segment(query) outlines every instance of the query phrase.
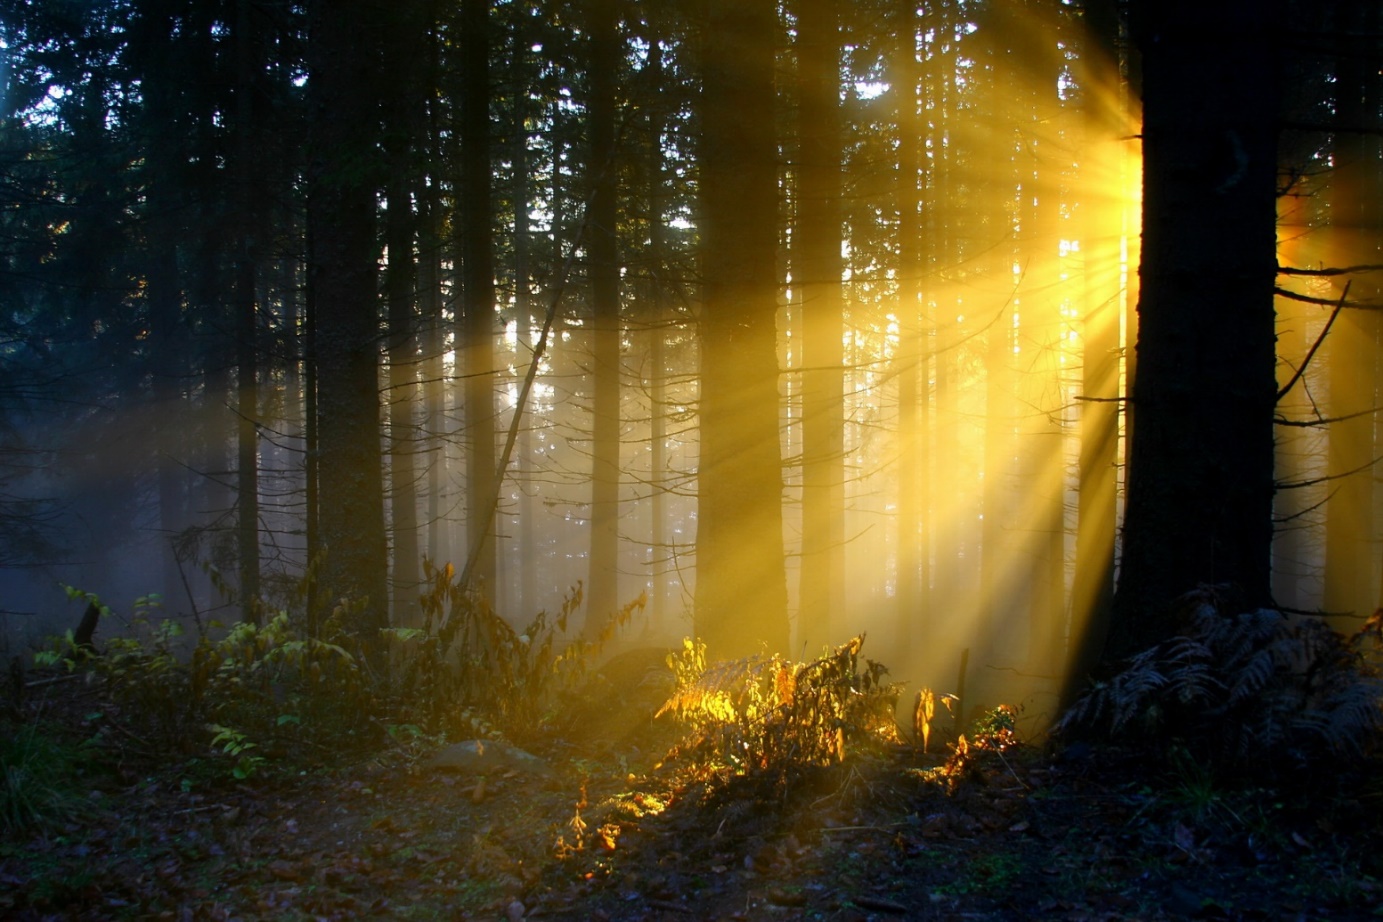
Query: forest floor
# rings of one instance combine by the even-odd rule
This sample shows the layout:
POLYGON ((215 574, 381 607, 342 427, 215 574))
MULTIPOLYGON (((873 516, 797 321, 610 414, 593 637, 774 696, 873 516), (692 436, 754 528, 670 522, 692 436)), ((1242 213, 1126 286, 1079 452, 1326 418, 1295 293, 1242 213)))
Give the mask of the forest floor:
POLYGON ((627 920, 1342 919, 1383 917, 1383 803, 1377 782, 1352 787, 1333 777, 1298 793, 1224 784, 1191 766, 1153 770, 1130 754, 1077 747, 1059 755, 1019 744, 959 761, 901 746, 853 755, 836 765, 715 781, 688 759, 665 759, 670 729, 651 725, 638 737, 587 746, 530 744, 544 762, 535 769, 505 765, 478 775, 431 766, 425 747, 400 744, 344 765, 215 782, 180 769, 109 771, 92 777, 82 804, 39 833, 0 842, 0 917, 16 919, 519 919, 627 920))

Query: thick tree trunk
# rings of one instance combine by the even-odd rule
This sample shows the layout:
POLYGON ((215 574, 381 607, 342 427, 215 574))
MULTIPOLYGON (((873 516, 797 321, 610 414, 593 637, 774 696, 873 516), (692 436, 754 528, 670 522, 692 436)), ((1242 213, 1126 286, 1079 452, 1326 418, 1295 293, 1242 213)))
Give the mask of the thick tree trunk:
POLYGON ((775 5, 767 0, 711 0, 704 38, 700 221, 704 291, 701 345, 700 443, 695 630, 713 657, 731 657, 768 649, 786 653, 789 639, 781 503, 782 486, 777 351, 777 177, 774 130, 774 54, 778 36, 775 5))
POLYGON ((836 4, 830 0, 802 0, 798 18, 798 211, 794 229, 793 286, 800 291, 802 318, 802 540, 797 644, 813 656, 832 642, 832 617, 842 618, 845 601, 844 556, 844 480, 842 332, 842 117, 840 105, 841 42, 836 4))
POLYGON ((371 5, 360 0, 331 3, 319 0, 311 6, 311 135, 308 214, 310 242, 309 272, 315 306, 316 408, 320 540, 326 555, 320 582, 332 601, 349 596, 353 601, 349 625, 371 648, 378 649, 378 629, 387 625, 387 550, 384 523, 378 360, 378 314, 374 226, 376 185, 362 165, 371 162, 376 134, 375 78, 376 58, 370 39, 371 5))
POLYGON ((1123 554, 1105 659, 1124 657, 1164 638, 1176 629, 1169 602, 1201 584, 1229 584, 1246 607, 1270 602, 1275 376, 1273 293, 1275 269, 1277 65, 1276 41, 1283 20, 1279 3, 1248 0, 1209 5, 1182 0, 1145 0, 1136 6, 1135 35, 1143 56, 1144 198, 1137 376, 1133 383, 1134 416, 1123 554))

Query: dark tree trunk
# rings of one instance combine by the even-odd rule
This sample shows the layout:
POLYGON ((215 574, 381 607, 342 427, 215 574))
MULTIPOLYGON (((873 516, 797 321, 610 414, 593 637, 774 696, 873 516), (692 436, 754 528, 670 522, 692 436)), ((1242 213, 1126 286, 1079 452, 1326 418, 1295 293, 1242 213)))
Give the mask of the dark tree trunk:
POLYGON ((488 500, 496 492, 495 407, 495 293, 490 170, 489 71, 489 4, 480 0, 461 0, 460 141, 461 145, 459 221, 465 381, 464 395, 467 454, 468 536, 468 561, 475 562, 466 568, 471 585, 490 595, 496 592, 497 561, 494 538, 494 516, 488 500))
POLYGON ((589 278, 593 313, 592 344, 593 411, 591 536, 586 633, 598 630, 618 607, 618 580, 620 461, 620 269, 617 250, 617 172, 615 162, 615 79, 621 53, 613 0, 588 0, 590 101, 589 111, 591 140, 590 159, 591 189, 588 222, 589 278))
POLYGON ((767 649, 785 652, 789 646, 781 501, 782 485, 776 333, 777 293, 777 174, 774 129, 774 62, 778 35, 775 6, 767 0, 711 0, 704 39, 701 156, 701 250, 704 299, 701 333, 700 456, 698 478, 697 576, 694 627, 713 657, 732 657, 767 649))
POLYGON ((416 221, 413 209, 415 160, 411 139, 418 135, 422 122, 417 103, 425 98, 418 68, 419 52, 429 39, 429 24, 424 19, 426 4, 409 4, 391 17, 388 51, 390 59, 389 103, 385 108, 385 156, 388 164, 386 237, 388 256, 386 283, 388 330, 389 513, 393 539, 392 591, 394 623, 411 625, 416 618, 416 594, 421 581, 415 462, 417 440, 414 422, 417 393, 417 327, 414 295, 416 221))
POLYGON ((308 216, 310 245, 309 270, 315 325, 318 506, 319 537, 326 555, 320 579, 329 604, 345 596, 354 599, 353 618, 347 625, 372 647, 378 642, 377 630, 387 625, 387 548, 384 524, 378 357, 378 310, 374 224, 376 187, 367 165, 372 162, 376 137, 376 62, 370 4, 359 0, 331 3, 319 0, 311 6, 310 148, 308 216))
POLYGON ((913 668, 914 647, 926 630, 930 601, 931 567, 927 514, 930 504, 930 466, 923 442, 930 429, 930 346, 923 297, 926 247, 921 212, 925 132, 918 103, 926 76, 919 58, 917 5, 910 0, 898 6, 901 17, 896 62, 899 136, 897 201, 900 292, 899 303, 898 410, 898 506, 896 648, 893 658, 899 669, 913 668))
POLYGON ((1273 484, 1273 418, 1276 393, 1273 302, 1276 201, 1277 34, 1284 21, 1279 3, 1247 0, 1208 5, 1184 0, 1146 0, 1135 7, 1135 38, 1143 56, 1144 196, 1137 376, 1133 383, 1134 415, 1123 554, 1105 660, 1127 656, 1175 632, 1171 601, 1201 584, 1231 584, 1243 607, 1269 604, 1273 484))
POLYGON ((832 642, 832 618, 844 616, 844 478, 842 328, 842 116, 840 104, 841 39, 836 4, 830 0, 802 0, 798 20, 798 208, 794 231, 793 286, 800 291, 802 322, 802 541, 799 602, 798 643, 812 656, 832 642))
POLYGON ((235 236, 233 246, 233 284, 237 377, 237 538, 241 619, 258 625, 260 618, 259 476, 258 449, 258 368, 256 239, 258 208, 264 196, 256 160, 257 140, 252 133, 256 115, 254 104, 260 55, 254 16, 249 0, 238 0, 235 36, 236 60, 235 236))

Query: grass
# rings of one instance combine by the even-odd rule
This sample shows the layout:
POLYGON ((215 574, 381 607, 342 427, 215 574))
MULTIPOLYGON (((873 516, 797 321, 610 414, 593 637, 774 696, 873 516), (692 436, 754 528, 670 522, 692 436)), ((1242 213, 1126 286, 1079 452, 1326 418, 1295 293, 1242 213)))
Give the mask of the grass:
POLYGON ((89 750, 84 744, 68 742, 44 733, 37 722, 0 729, 0 831, 11 836, 49 830, 84 817, 94 809, 82 777, 89 750))

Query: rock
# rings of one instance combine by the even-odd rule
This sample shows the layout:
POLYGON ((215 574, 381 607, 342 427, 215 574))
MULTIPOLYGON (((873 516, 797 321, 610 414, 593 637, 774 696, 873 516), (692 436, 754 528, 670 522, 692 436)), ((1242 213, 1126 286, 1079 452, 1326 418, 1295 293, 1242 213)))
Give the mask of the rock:
POLYGON ((550 775, 551 769, 547 762, 541 758, 502 741, 488 740, 467 740, 442 749, 422 763, 422 768, 430 770, 455 772, 470 775, 498 775, 513 771, 542 776, 550 775))

